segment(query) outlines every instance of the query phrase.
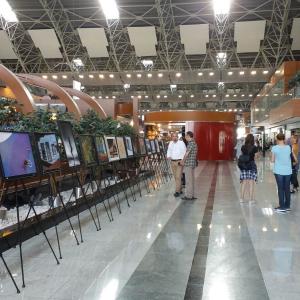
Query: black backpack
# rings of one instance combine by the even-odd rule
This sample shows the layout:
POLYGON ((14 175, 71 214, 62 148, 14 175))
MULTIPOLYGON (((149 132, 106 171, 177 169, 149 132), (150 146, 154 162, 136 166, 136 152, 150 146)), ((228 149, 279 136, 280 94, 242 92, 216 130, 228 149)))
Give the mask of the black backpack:
POLYGON ((244 154, 244 153, 241 154, 238 159, 238 166, 241 171, 245 170, 249 170, 251 168, 249 168, 251 165, 250 156, 249 152, 250 154, 252 150, 252 147, 250 151, 248 149, 247 153, 244 154))

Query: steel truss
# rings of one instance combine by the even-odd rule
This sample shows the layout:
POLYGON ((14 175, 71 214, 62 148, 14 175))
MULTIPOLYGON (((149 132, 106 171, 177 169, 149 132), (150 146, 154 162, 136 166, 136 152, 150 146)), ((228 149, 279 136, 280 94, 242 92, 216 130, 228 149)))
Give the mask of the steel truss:
POLYGON ((77 32, 74 28, 72 23, 69 18, 60 0, 38 0, 47 14, 57 35, 59 41, 62 49, 63 61, 59 63, 56 67, 57 71, 67 70, 72 71, 78 71, 79 67, 74 64, 73 60, 77 58, 81 59, 83 63, 83 69, 88 70, 95 70, 92 62, 85 48, 82 46, 80 38, 77 32))
POLYGON ((0 28, 5 31, 9 38, 11 42, 12 48, 14 52, 17 57, 17 61, 13 66, 10 62, 9 68, 14 72, 18 72, 32 73, 44 71, 49 71, 50 69, 48 64, 41 54, 39 50, 35 46, 29 34, 25 29, 22 23, 8 22, 2 17, 0 15, 0 28))
POLYGON ((107 69, 119 71, 137 69, 138 61, 134 51, 133 47, 130 43, 130 41, 127 30, 122 26, 122 22, 119 20, 106 20, 107 28, 105 29, 108 37, 109 45, 109 60, 107 64, 107 69))
POLYGON ((273 0, 273 8, 271 18, 267 23, 266 35, 260 50, 253 63, 253 66, 256 65, 258 59, 261 58, 264 63, 266 67, 272 67, 275 69, 279 67, 283 61, 287 59, 292 60, 294 59, 293 55, 291 51, 291 41, 290 36, 291 26, 293 19, 289 17, 290 8, 291 4, 291 0, 273 0))
POLYGON ((159 20, 158 37, 158 43, 157 50, 158 58, 161 62, 164 68, 168 70, 187 69, 192 69, 186 56, 182 45, 180 39, 179 33, 177 29, 176 29, 171 0, 155 0, 159 20))

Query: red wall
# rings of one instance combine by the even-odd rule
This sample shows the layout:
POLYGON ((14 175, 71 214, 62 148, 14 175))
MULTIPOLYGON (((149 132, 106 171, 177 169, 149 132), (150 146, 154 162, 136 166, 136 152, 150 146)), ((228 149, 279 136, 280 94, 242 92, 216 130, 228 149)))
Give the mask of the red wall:
POLYGON ((186 122, 186 131, 191 131, 194 133, 195 139, 198 145, 198 160, 233 160, 233 150, 234 146, 233 141, 235 137, 235 128, 233 123, 204 122, 186 122))

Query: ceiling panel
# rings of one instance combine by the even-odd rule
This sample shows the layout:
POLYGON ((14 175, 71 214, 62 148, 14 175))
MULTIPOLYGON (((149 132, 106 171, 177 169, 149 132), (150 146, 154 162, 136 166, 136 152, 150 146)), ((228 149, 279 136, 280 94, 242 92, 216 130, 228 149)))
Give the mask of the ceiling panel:
POLYGON ((260 45, 260 41, 264 39, 265 30, 266 22, 265 20, 261 20, 257 21, 235 22, 234 40, 237 42, 237 52, 240 53, 244 53, 259 52, 260 45))
POLYGON ((209 41, 209 24, 197 24, 195 25, 180 25, 180 29, 181 43, 184 44, 185 52, 188 55, 193 55, 206 54, 206 48, 207 44, 209 41))
POLYGON ((300 50, 300 18, 295 18, 294 17, 293 24, 290 37, 293 38, 292 46, 292 50, 300 50))
POLYGON ((127 28, 131 44, 135 47, 135 49, 136 55, 141 57, 148 56, 157 56, 155 44, 156 45, 157 44, 157 40, 155 28, 154 26, 149 26, 145 27, 129 27, 127 28))
POLYGON ((1 43, 0 52, 0 59, 17 59, 17 57, 14 51, 13 50, 10 40, 5 31, 1 30, 0 31, 0 39, 1 43))
POLYGON ((44 58, 62 58, 62 55, 59 48, 60 48, 60 44, 58 40, 54 30, 52 29, 40 29, 36 30, 27 30, 30 35, 36 47, 39 48, 44 58))
POLYGON ((94 58, 97 57, 109 57, 109 55, 107 49, 108 43, 105 32, 104 28, 77 28, 83 46, 85 46, 90 57, 94 58))

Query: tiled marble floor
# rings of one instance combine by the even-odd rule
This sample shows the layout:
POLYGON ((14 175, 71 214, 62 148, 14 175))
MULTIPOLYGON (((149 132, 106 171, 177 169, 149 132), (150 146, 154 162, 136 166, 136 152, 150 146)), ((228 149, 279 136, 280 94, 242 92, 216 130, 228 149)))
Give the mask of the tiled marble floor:
MULTIPOLYGON (((144 190, 143 195, 130 208, 122 201, 123 212, 120 216, 114 208, 115 221, 109 224, 105 212, 101 212, 102 231, 96 232, 88 214, 82 214, 84 242, 77 247, 66 223, 59 225, 63 258, 60 265, 56 264, 42 236, 38 236, 24 243, 24 253, 26 286, 18 296, 0 261, 0 299, 50 300, 129 300, 180 299, 231 300, 300 299, 300 196, 292 195, 292 212, 286 215, 275 215, 272 209, 277 203, 275 183, 267 158, 258 163, 260 172, 259 181, 256 187, 257 203, 253 205, 239 203, 238 192, 239 188, 238 171, 234 163, 224 162, 201 162, 197 170, 197 201, 185 202, 173 196, 173 182, 165 184, 159 189, 148 194, 144 190)), ((21 286, 19 262, 17 249, 13 249, 4 254, 17 282, 21 286)), ((48 230, 48 236, 56 248, 54 230, 48 230)))

